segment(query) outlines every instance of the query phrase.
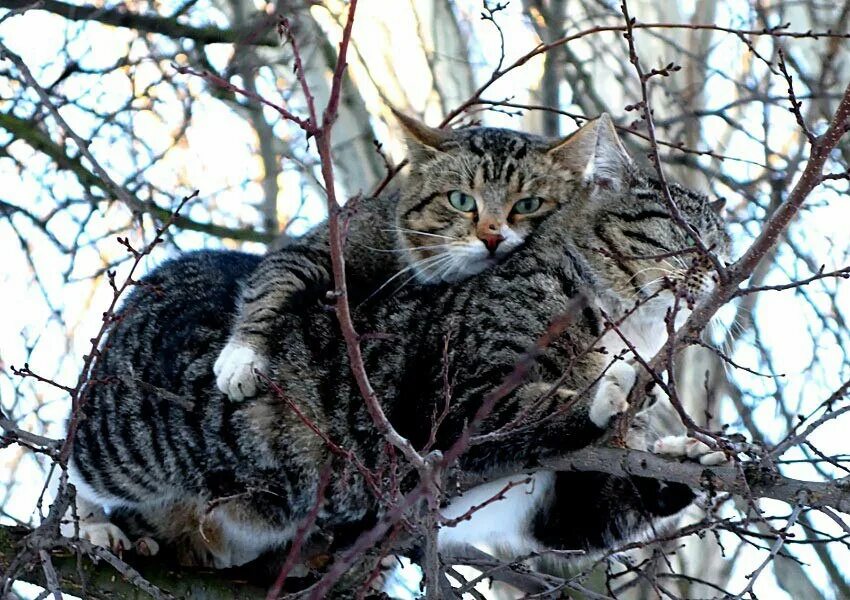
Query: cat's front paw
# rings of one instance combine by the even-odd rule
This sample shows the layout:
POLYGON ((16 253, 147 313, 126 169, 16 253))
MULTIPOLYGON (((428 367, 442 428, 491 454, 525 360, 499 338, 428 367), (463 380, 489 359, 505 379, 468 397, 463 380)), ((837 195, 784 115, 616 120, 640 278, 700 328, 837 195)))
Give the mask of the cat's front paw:
POLYGON ((683 435, 677 436, 666 436, 656 441, 653 446, 653 453, 674 457, 686 458, 699 461, 702 465, 709 466, 715 466, 727 462, 728 458, 724 452, 714 450, 703 442, 697 439, 683 435))
POLYGON ((589 418, 597 427, 606 428, 611 418, 616 415, 626 411, 629 407, 627 400, 628 394, 636 379, 637 373, 632 365, 622 360, 618 360, 610 366, 600 382, 590 409, 589 418))
POLYGON ((213 367, 218 388, 232 400, 239 401, 255 395, 257 391, 257 381, 254 369, 265 371, 267 367, 267 360, 253 348, 239 342, 231 340, 223 349, 213 367))

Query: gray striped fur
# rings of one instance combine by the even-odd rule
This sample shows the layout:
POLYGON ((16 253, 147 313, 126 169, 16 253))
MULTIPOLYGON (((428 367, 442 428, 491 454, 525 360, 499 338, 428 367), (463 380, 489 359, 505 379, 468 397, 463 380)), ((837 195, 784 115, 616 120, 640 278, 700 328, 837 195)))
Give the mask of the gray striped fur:
MULTIPOLYGON (((184 561, 226 566, 250 560, 263 550, 284 545, 315 503, 320 470, 330 464, 334 474, 315 528, 342 541, 375 519, 385 505, 352 463, 330 450, 312 426, 372 470, 387 464, 387 446, 375 429, 350 373, 347 355, 333 312, 324 305, 327 279, 310 280, 268 327, 269 377, 280 385, 284 398, 264 387, 245 403, 233 403, 215 387, 211 370, 231 328, 238 290, 257 276, 258 258, 236 253, 199 251, 162 265, 130 296, 96 366, 73 451, 74 479, 82 496, 120 509, 146 522, 155 538, 179 547, 184 561), (293 403, 310 425, 291 408, 293 403)), ((613 313, 664 285, 651 272, 659 262, 640 256, 692 245, 671 219, 656 182, 633 165, 603 123, 587 127, 558 160, 569 167, 560 204, 505 261, 464 282, 408 288, 356 308, 356 325, 363 337, 364 364, 386 412, 399 432, 421 448, 429 438, 432 417, 444 407, 443 372, 447 368, 453 383, 450 409, 436 436, 436 448, 448 448, 476 412, 484 396, 507 377, 521 357, 580 293, 591 300, 562 335, 540 353, 521 386, 498 402, 480 430, 494 432, 523 414, 522 425, 510 436, 472 446, 460 461, 463 468, 483 473, 506 461, 532 464, 544 456, 586 445, 603 431, 587 417, 600 377, 613 361, 604 333, 601 311, 613 313), (559 394, 544 394, 560 379, 559 394)), ((706 241, 724 251, 728 243, 720 221, 705 197, 675 185, 671 190, 683 215, 706 241)), ((674 284, 701 292, 711 270, 685 253, 685 268, 669 274, 674 284)), ((673 293, 663 290, 652 311, 671 306, 673 293)), ((355 219, 373 219, 370 205, 384 200, 367 200, 355 219)), ((409 489, 414 476, 400 464, 402 489, 409 489)), ((390 472, 385 468, 377 481, 387 485, 390 472)))

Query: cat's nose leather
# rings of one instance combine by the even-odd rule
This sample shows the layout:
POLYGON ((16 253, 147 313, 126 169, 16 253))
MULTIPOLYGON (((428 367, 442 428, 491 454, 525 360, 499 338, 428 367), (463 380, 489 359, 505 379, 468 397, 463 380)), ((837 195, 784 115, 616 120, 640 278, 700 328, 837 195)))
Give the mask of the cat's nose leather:
POLYGON ((504 236, 497 234, 488 234, 479 235, 479 237, 491 255, 495 253, 496 250, 500 243, 504 240, 504 236))

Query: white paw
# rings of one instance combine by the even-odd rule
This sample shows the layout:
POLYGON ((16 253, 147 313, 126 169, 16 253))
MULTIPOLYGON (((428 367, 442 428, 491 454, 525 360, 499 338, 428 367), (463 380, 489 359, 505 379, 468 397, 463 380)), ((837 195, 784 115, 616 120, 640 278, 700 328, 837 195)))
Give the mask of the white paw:
POLYGON ((108 522, 91 522, 81 521, 79 524, 79 538, 90 542, 94 545, 106 548, 116 554, 131 550, 133 546, 129 539, 120 528, 113 524, 108 522))
POLYGON ((381 558, 377 568, 378 572, 369 585, 370 591, 377 593, 383 592, 388 582, 392 576, 396 568, 401 565, 400 559, 396 556, 392 555, 388 555, 381 558))
POLYGON ((137 553, 141 556, 156 556, 159 552, 159 544, 153 539, 149 537, 141 537, 135 541, 134 546, 137 553))
POLYGON ((628 408, 627 396, 636 379, 636 372, 633 366, 623 360, 618 360, 608 369, 600 382, 590 409, 589 416, 592 422, 600 428, 606 428, 612 416, 625 412, 628 408))
POLYGON ((714 466, 726 463, 728 459, 724 452, 714 450, 702 441, 694 438, 682 435, 683 436, 666 436, 656 441, 653 446, 653 453, 676 457, 685 457, 694 460, 698 460, 702 465, 709 466, 714 466))
POLYGON ((257 381, 254 369, 265 371, 267 367, 266 359, 249 346, 231 340, 224 348, 215 363, 213 369, 216 376, 217 385, 220 390, 228 395, 231 400, 240 401, 256 394, 257 388, 257 381))

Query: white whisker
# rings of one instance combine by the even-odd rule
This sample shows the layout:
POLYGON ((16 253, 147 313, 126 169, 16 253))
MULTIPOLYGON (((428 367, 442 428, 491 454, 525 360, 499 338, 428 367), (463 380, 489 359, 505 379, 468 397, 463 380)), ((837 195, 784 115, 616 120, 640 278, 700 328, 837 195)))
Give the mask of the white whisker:
POLYGON ((460 239, 454 236, 449 236, 420 231, 411 229, 396 227, 397 228, 385 229, 382 231, 387 231, 404 232, 419 235, 431 237, 436 237, 446 239, 455 240, 460 239))
POLYGON ((441 263, 443 267, 442 271, 437 279, 445 281, 452 272, 460 270, 458 269, 463 263, 465 259, 454 256, 452 256, 452 260, 448 261, 444 265, 441 263))
POLYGON ((422 259, 403 268, 393 275, 361 302, 361 304, 369 300, 377 294, 397 278, 412 270, 416 271, 412 277, 404 281, 398 289, 394 290, 393 294, 403 287, 412 279, 418 275, 417 269, 427 270, 433 264, 435 264, 450 257, 450 255, 444 253, 438 254, 422 259))
POLYGON ((446 243, 442 244, 436 244, 393 249, 384 249, 376 248, 363 244, 358 246, 377 252, 390 253, 402 253, 414 250, 433 249, 435 250, 449 248, 457 246, 457 244, 451 243, 446 243))
MULTIPOLYGON (((427 265, 422 269, 415 273, 405 280, 397 287, 393 290, 390 296, 393 296, 403 289, 408 283, 418 277, 422 277, 424 272, 432 268, 439 263, 435 262, 427 265)), ((430 276, 424 280, 424 283, 430 283, 431 278, 430 276)), ((441 257, 445 260, 449 260, 449 257, 441 257)))
POLYGON ((443 279, 459 262, 455 256, 448 254, 445 255, 446 261, 437 261, 428 265, 420 274, 421 275, 425 274, 425 271, 431 271, 433 272, 424 279, 424 283, 429 283, 435 280, 443 279))
POLYGON ((646 291, 646 289, 657 282, 662 281, 667 277, 661 276, 646 283, 642 285, 638 288, 625 288, 620 292, 616 293, 622 293, 631 289, 631 293, 626 295, 626 301, 632 301, 646 291))
POLYGON ((680 271, 666 269, 659 266, 650 266, 638 271, 627 280, 622 288, 615 290, 615 293, 622 294, 630 290, 642 290, 647 286, 662 279, 666 276, 674 276, 681 275, 680 271), (655 270, 660 271, 666 275, 664 275, 640 286, 639 288, 636 288, 630 284, 641 274, 651 270, 655 270))

